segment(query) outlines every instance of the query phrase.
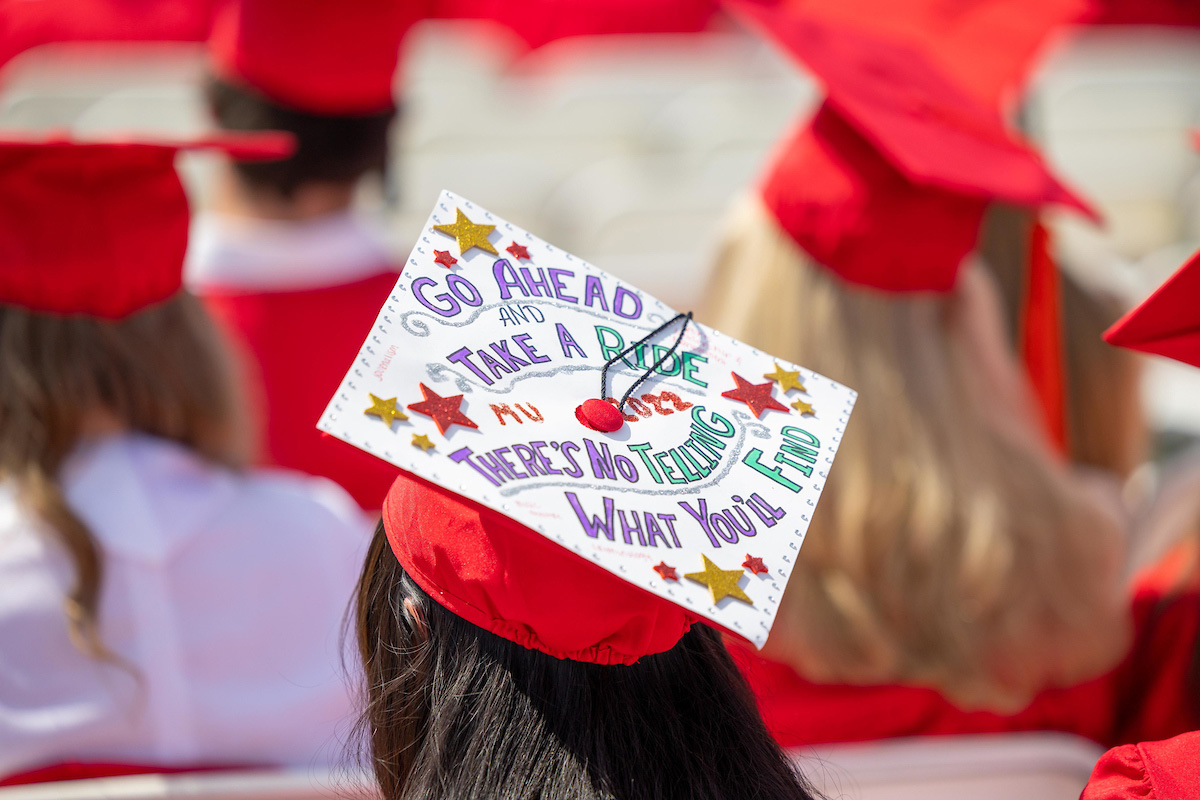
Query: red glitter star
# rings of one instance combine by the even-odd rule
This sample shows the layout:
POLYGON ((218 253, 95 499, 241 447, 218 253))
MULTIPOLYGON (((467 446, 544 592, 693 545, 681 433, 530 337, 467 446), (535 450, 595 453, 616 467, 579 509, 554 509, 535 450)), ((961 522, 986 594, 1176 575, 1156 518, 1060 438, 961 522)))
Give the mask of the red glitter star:
POLYGON ((526 247, 518 244, 514 241, 505 250, 519 260, 529 260, 530 258, 526 247))
POLYGON ((451 255, 450 251, 443 251, 434 249, 435 257, 434 262, 444 266, 448 269, 458 263, 458 259, 457 259, 451 255))
POLYGON ((651 568, 658 573, 663 580, 669 580, 678 581, 678 576, 675 568, 667 565, 663 561, 658 565, 651 568))
POLYGON ((762 559, 758 557, 753 557, 747 554, 746 559, 742 564, 744 568, 749 570, 753 574, 765 574, 769 572, 762 559))
POLYGON ((754 385, 736 373, 730 372, 736 383, 736 389, 723 392, 721 396, 740 401, 744 403, 749 407, 757 419, 764 410, 777 410, 787 412, 787 407, 775 400, 772 395, 774 383, 770 382, 754 385))
POLYGON ((476 424, 458 409, 463 400, 463 394, 452 396, 442 397, 420 382, 419 387, 425 400, 407 405, 408 409, 432 418, 443 435, 450 426, 456 424, 471 428, 479 428, 476 424))

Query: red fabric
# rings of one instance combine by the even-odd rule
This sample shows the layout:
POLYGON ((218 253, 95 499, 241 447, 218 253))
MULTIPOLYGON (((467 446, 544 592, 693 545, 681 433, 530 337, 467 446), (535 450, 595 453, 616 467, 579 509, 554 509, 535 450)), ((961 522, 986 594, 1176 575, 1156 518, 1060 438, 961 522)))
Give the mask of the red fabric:
POLYGON ((1143 574, 1133 600, 1135 638, 1127 658, 1111 677, 1116 699, 1115 729, 1109 745, 1162 739, 1200 728, 1200 695, 1196 681, 1198 634, 1200 630, 1200 578, 1193 569, 1186 584, 1175 586, 1159 583, 1159 578, 1173 574, 1167 571, 1143 574))
MULTIPOLYGON (((0 141, 0 302, 46 313, 83 314, 116 320, 169 297, 180 289, 189 218, 187 198, 174 167, 175 153, 187 143, 83 142, 52 138, 0 141)), ((246 155, 261 154, 277 156, 288 153, 288 141, 275 134, 207 138, 196 145, 221 147, 246 155)))
POLYGON ((991 107, 1021 85, 1044 42, 1064 25, 1080 18, 1089 9, 1089 0, 972 0, 968 2, 947 2, 943 0, 792 0, 791 5, 810 15, 838 24, 855 26, 866 32, 902 41, 921 51, 965 90, 991 107))
POLYGON ((1081 800, 1122 800, 1126 798, 1140 798, 1146 800, 1190 800, 1200 796, 1200 732, 1192 732, 1163 741, 1147 742, 1122 746, 1109 751, 1098 762, 1086 787, 1081 795, 1081 800))
POLYGON ((763 201, 785 230, 811 257, 851 283, 891 291, 947 291, 953 287, 962 259, 974 249, 987 201, 916 184, 907 180, 830 108, 824 105, 810 123, 796 130, 776 158, 760 188, 763 201))
POLYGON ((768 728, 784 748, 827 743, 865 741, 898 737, 1013 732, 1038 730, 1065 731, 1107 744, 1112 726, 1111 685, 1102 678, 1072 688, 1043 691, 1025 710, 1014 714, 962 710, 933 689, 899 685, 865 686, 820 684, 807 681, 787 666, 761 658, 741 644, 729 645, 751 685, 768 728))
POLYGON ((173 774, 214 771, 225 771, 250 768, 244 765, 236 766, 200 766, 176 767, 112 763, 95 763, 66 762, 33 769, 1 778, 0 787, 37 784, 44 783, 152 774, 173 774))
POLYGON ((1090 24, 1119 25, 1154 25, 1200 27, 1200 5, 1193 0, 1093 0, 1092 9, 1085 21, 1090 24))
POLYGON ((1026 290, 1022 305, 1021 354, 1041 410, 1049 439, 1063 455, 1067 452, 1066 390, 1061 330, 1061 316, 1058 269, 1052 257, 1049 231, 1040 223, 1035 225, 1032 232, 1026 290))
POLYGON ((210 19, 216 0, 0 0, 0 66, 30 48, 50 43, 92 41, 201 41, 208 35, 210 19))
POLYGON ((1143 352, 1169 357, 1194 366, 1200 366, 1200 257, 1199 251, 1171 277, 1158 288, 1141 304, 1112 326, 1104 335, 1105 340, 1112 344, 1143 352))
POLYGON ((229 0, 218 11, 208 45, 214 70, 229 81, 246 83, 277 103, 312 113, 350 115, 383 112, 393 106, 393 78, 399 58, 400 41, 410 26, 422 16, 422 4, 397 0, 356 0, 352 3, 329 0, 229 0))
MULTIPOLYGON (((493 20, 514 31, 529 47, 539 47, 557 39, 581 35, 700 31, 710 22, 716 4, 710 0, 429 0, 423 2, 399 0, 384 15, 398 14, 401 37, 412 24, 425 17, 493 20)), ((209 38, 216 10, 227 4, 214 0, 0 0, 0 66, 30 48, 50 43, 92 41, 203 41, 209 38)), ((331 47, 354 56, 353 63, 366 68, 380 109, 384 108, 379 67, 367 63, 367 56, 380 64, 391 56, 385 47, 368 54, 359 54, 347 49, 363 35, 371 48, 387 42, 392 30, 375 30, 372 18, 362 31, 334 42, 331 47)), ((230 40, 240 36, 237 10, 227 10, 222 48, 234 46, 230 40)), ((310 109, 320 113, 325 106, 349 108, 354 100, 329 95, 326 89, 310 109)), ((289 19, 280 34, 305 36, 311 46, 312 27, 289 19)), ((285 90, 293 80, 268 64, 266 68, 285 90)), ((283 53, 283 57, 298 64, 303 72, 311 71, 298 54, 283 53)), ((328 2, 317 11, 347 8, 353 16, 360 9, 328 2)), ((365 86, 355 89, 360 102, 371 101, 371 93, 365 86)), ((321 77, 331 86, 348 75, 321 77)), ((340 75, 347 67, 334 62, 332 69, 340 75)), ((347 26, 353 21, 348 15, 334 24, 347 26)), ((308 91, 301 87, 296 96, 303 103, 308 91)), ((260 27, 257 32, 270 34, 269 28, 260 27)))
POLYGON ((540 651, 558 658, 598 664, 633 664, 641 657, 670 650, 697 618, 686 610, 619 578, 555 542, 501 514, 402 471, 384 502, 383 520, 393 552, 408 574, 439 604, 468 622, 527 648, 540 651))
POLYGON ((235 345, 246 383, 253 395, 253 406, 265 434, 264 462, 330 478, 343 486, 365 510, 378 510, 397 471, 395 467, 345 443, 319 433, 315 426, 367 337, 375 319, 393 288, 398 275, 390 272, 351 284, 308 291, 246 294, 211 289, 201 295, 208 309, 235 345))
POLYGON ((766 724, 784 747, 922 735, 1015 732, 1041 730, 1071 732, 1107 746, 1146 738, 1161 739, 1200 727, 1196 701, 1190 690, 1190 671, 1200 623, 1200 601, 1195 591, 1165 596, 1161 588, 1147 584, 1136 593, 1131 605, 1135 637, 1125 661, 1105 675, 1072 687, 1046 689, 1024 710, 1011 714, 962 710, 931 688, 898 685, 868 686, 818 684, 806 680, 787 666, 766 660, 745 646, 732 642, 730 647, 757 697, 766 724))
POLYGON ((683 33, 703 30, 711 20, 717 5, 716 0, 436 0, 433 13, 439 17, 491 19, 514 31, 531 49, 571 36, 640 33, 683 33))

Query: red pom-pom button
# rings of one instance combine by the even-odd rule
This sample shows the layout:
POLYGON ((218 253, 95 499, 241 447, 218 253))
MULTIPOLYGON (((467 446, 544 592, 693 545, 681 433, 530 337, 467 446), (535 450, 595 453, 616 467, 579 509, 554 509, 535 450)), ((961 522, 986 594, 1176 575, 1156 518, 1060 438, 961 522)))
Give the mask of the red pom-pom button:
POLYGON ((594 398, 585 401, 577 408, 575 414, 580 423, 590 429, 602 432, 613 432, 619 430, 624 424, 623 416, 614 404, 594 398))

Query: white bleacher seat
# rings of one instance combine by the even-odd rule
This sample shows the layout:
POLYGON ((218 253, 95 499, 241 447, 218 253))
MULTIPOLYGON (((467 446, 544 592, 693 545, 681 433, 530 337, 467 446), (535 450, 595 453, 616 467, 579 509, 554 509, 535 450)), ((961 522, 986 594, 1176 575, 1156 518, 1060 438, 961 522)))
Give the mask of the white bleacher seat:
POLYGON ((325 772, 302 770, 247 770, 116 777, 69 781, 0 788, 0 800, 377 800, 379 796, 372 778, 364 773, 336 770, 325 772))
MULTIPOLYGON (((1020 734, 929 737, 799 749, 791 754, 815 788, 832 800, 1076 800, 1102 750, 1091 742, 1066 734, 1028 733, 1020 734)), ((327 772, 295 770, 291 771, 244 771, 119 777, 0 788, 0 800, 334 800, 375 800, 379 797, 369 774, 338 769, 327 772)))
POLYGON ((1052 733, 1021 733, 1015 734, 924 737, 798 749, 791 753, 814 787, 833 800, 1076 800, 1103 750, 1092 742, 1071 735, 1052 733))

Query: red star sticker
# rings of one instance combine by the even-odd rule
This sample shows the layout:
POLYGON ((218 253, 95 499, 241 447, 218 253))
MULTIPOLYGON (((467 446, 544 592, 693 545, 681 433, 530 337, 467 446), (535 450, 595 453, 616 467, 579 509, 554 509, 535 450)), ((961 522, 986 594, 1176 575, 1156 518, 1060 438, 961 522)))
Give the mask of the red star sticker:
POLYGON ((667 565, 663 561, 658 565, 651 568, 658 573, 663 580, 669 580, 678 581, 678 576, 675 568, 667 565))
POLYGON ((448 269, 458 263, 458 259, 457 259, 451 255, 450 251, 443 251, 434 249, 435 257, 434 262, 444 266, 448 269))
POLYGON ((758 384, 751 383, 736 373, 730 372, 736 383, 736 389, 723 392, 721 396, 743 402, 749 407, 757 419, 764 410, 777 410, 787 412, 787 407, 775 400, 772 395, 774 383, 769 382, 758 384))
POLYGON ((451 396, 442 397, 420 382, 419 387, 425 400, 407 405, 408 409, 432 418, 443 435, 450 426, 456 424, 471 428, 479 428, 476 424, 462 413, 459 408, 463 400, 463 394, 451 396))
POLYGON ((530 260, 527 248, 524 246, 518 244, 514 241, 505 250, 519 260, 530 260))
POLYGON ((765 574, 769 572, 762 559, 758 557, 753 557, 747 554, 746 559, 742 564, 743 568, 750 570, 752 574, 765 574))

